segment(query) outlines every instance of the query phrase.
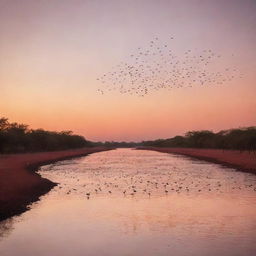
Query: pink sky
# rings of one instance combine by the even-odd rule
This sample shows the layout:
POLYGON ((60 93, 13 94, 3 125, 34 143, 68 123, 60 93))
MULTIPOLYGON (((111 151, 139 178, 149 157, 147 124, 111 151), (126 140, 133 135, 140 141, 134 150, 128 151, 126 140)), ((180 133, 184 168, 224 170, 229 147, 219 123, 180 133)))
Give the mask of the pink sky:
POLYGON ((256 125, 256 51, 255 47, 256 37, 256 2, 252 0, 236 1, 193 1, 117 1, 77 1, 61 0, 57 1, 39 0, 0 0, 0 116, 7 117, 11 120, 28 124, 33 128, 41 128, 53 130, 72 130, 91 140, 141 140, 171 137, 189 130, 202 129, 217 130, 256 125), (234 65, 244 74, 243 79, 236 79, 223 86, 196 86, 192 88, 175 89, 171 91, 157 91, 143 98, 118 94, 117 92, 101 95, 97 93, 98 85, 96 79, 98 75, 109 71, 112 66, 126 58, 136 47, 146 45, 155 35, 164 41, 170 35, 174 35, 173 51, 178 55, 188 49, 211 49, 224 57, 219 66, 234 65))

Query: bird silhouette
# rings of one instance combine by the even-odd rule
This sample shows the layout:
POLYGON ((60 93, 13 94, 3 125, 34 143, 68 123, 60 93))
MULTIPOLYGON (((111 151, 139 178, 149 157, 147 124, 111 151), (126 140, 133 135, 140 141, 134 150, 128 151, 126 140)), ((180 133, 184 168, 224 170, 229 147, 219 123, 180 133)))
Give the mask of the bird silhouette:
POLYGON ((110 71, 103 74, 96 78, 96 81, 100 83, 100 87, 96 90, 102 95, 106 92, 113 91, 117 91, 122 94, 136 95, 143 97, 154 91, 165 89, 169 90, 181 88, 191 88, 197 86, 220 86, 232 81, 237 77, 241 78, 243 76, 236 67, 226 67, 221 70, 216 70, 216 66, 221 66, 219 60, 223 55, 216 53, 211 49, 198 50, 188 49, 183 53, 175 54, 173 49, 170 48, 171 42, 175 39, 172 35, 169 42, 163 42, 157 37, 149 41, 149 44, 144 47, 139 47, 135 50, 123 61, 116 65, 114 65, 110 71))

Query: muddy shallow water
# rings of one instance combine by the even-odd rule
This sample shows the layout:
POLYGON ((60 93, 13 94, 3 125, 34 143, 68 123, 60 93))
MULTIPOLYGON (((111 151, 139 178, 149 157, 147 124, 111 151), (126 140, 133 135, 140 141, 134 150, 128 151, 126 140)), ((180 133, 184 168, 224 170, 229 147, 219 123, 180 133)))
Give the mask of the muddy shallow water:
POLYGON ((149 255, 170 255, 174 256, 201 255, 250 256, 256 254, 256 176, 251 174, 243 173, 215 164, 191 159, 186 157, 150 151, 126 149, 120 149, 93 154, 86 157, 63 161, 51 165, 43 166, 39 171, 42 176, 59 183, 52 191, 42 197, 40 201, 31 205, 31 210, 21 215, 0 223, 0 256, 15 255, 48 255, 88 255, 92 256, 149 255))

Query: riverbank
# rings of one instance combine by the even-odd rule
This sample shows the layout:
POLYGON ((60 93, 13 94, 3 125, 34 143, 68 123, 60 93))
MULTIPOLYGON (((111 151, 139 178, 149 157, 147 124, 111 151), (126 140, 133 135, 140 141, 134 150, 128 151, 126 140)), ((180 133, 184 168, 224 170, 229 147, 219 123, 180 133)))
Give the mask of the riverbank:
POLYGON ((221 164, 230 167, 232 167, 241 171, 248 172, 256 174, 256 153, 251 153, 247 151, 230 150, 214 149, 207 149, 185 148, 168 148, 146 147, 139 147, 138 149, 152 150, 165 153, 170 153, 179 154, 199 159, 221 164))
POLYGON ((16 154, 0 155, 0 221, 23 212, 27 210, 29 204, 38 200, 40 196, 46 193, 53 188, 56 184, 47 179, 41 177, 36 171, 41 165, 53 163, 53 162, 70 158, 84 156, 93 153, 108 150, 108 148, 100 147, 96 147, 94 148, 87 148, 70 150, 50 152, 16 154))

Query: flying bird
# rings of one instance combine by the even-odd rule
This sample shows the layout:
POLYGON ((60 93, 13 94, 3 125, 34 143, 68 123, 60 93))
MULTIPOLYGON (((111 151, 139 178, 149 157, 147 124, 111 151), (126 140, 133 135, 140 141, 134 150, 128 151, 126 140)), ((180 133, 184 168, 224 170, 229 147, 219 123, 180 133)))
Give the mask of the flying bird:
MULTIPOLYGON (((197 49, 188 49, 182 54, 175 54, 170 42, 166 42, 162 43, 158 37, 156 37, 148 42, 150 44, 144 47, 139 47, 127 56, 125 60, 112 67, 112 69, 96 78, 100 85, 97 90, 102 96, 105 92, 116 91, 122 94, 126 94, 135 95, 143 97, 154 91, 163 90, 169 90, 181 88, 191 88, 197 86, 220 86, 232 81, 237 77, 242 78, 242 73, 241 75, 236 67, 226 67, 217 70, 216 67, 221 67, 218 62, 222 55, 213 51, 212 49, 204 49, 200 51, 197 49)), ((172 35, 169 40, 175 40, 172 35)))

